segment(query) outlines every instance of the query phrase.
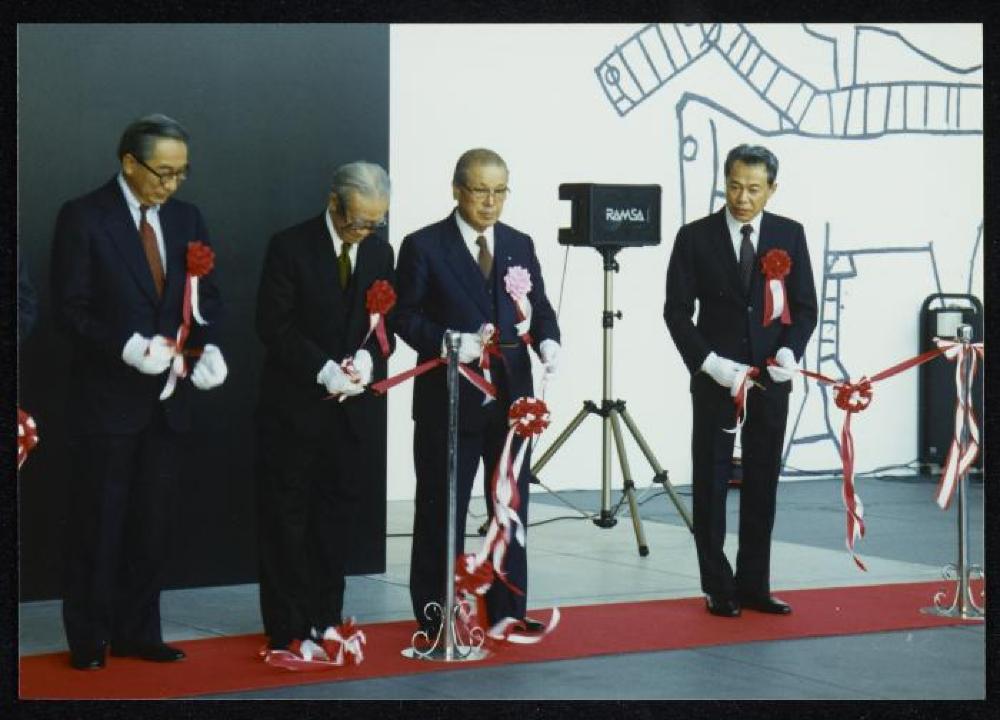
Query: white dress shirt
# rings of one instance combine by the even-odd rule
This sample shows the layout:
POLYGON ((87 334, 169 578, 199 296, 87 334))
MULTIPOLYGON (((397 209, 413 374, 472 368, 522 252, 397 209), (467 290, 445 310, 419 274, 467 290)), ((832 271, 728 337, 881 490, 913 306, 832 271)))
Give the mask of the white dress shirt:
POLYGON ((494 247, 494 226, 489 226, 481 233, 476 230, 464 220, 457 208, 454 212, 459 229, 472 257, 478 264, 479 250, 479 246, 476 241, 480 235, 485 236, 487 247, 491 256, 495 258, 494 247))
MULTIPOLYGON (((167 270, 165 248, 162 229, 159 219, 159 205, 149 205, 146 214, 146 219, 154 231, 157 241, 157 245, 163 269, 165 275, 167 270)), ((141 220, 141 204, 134 194, 121 173, 119 173, 117 179, 126 201, 137 230, 139 229, 141 220)))
POLYGON ((725 212, 726 220, 734 250, 735 257, 739 262, 742 239, 741 227, 747 224, 753 226, 753 231, 750 236, 750 240, 754 248, 755 253, 757 251, 762 212, 759 213, 748 222, 742 222, 733 217, 727 205, 725 212))
MULTIPOLYGON (((334 248, 336 256, 339 258, 344 241, 338 234, 330 216, 329 207, 324 214, 326 225, 330 235, 334 248)), ((351 261, 351 274, 353 274, 356 268, 357 248, 358 243, 347 243, 348 255, 351 261)))

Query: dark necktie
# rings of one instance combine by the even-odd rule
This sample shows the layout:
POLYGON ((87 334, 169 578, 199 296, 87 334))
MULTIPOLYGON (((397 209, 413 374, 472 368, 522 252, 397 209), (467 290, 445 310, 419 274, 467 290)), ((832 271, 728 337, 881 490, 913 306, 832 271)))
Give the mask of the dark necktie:
POLYGON ((350 246, 347 242, 342 242, 341 251, 338 261, 339 271, 339 278, 342 289, 346 289, 352 272, 352 266, 349 251, 350 246))
POLYGON ((145 216, 150 206, 140 205, 141 214, 139 230, 144 252, 147 260, 158 297, 162 297, 165 281, 165 274, 155 232, 145 216))
POLYGON ((491 272, 493 263, 493 257, 488 248, 487 241, 485 237, 481 235, 477 237, 476 242, 479 247, 478 259, 478 263, 484 278, 488 278, 491 272))
POLYGON ((739 256, 740 275, 744 292, 748 293, 750 288, 755 256, 754 248, 750 238, 754 228, 749 224, 744 224, 740 230, 742 237, 739 256))

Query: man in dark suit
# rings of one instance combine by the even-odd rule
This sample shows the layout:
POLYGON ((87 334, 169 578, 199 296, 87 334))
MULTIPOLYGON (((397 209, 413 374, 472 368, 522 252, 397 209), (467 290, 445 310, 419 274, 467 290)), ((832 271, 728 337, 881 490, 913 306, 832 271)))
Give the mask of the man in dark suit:
POLYGON ((667 273, 664 316, 669 332, 692 376, 693 432, 692 442, 694 531, 702 585, 708 611, 719 616, 738 617, 741 607, 774 614, 789 614, 791 607, 769 593, 770 543, 792 377, 816 323, 816 295, 803 226, 795 221, 762 211, 776 189, 777 158, 764 147, 741 145, 730 151, 725 162, 726 208, 682 227, 677 234, 667 273), (741 436, 743 478, 740 493, 739 545, 735 574, 724 553, 726 499, 735 435, 724 431, 734 425, 734 397, 747 366, 760 369, 759 386, 750 389, 741 436), (792 262, 785 283, 790 325, 776 318, 765 325, 765 292, 769 291, 759 260, 773 250, 784 251, 792 262), (765 361, 774 356, 779 366, 768 367, 765 361), (697 325, 691 322, 697 300, 697 325))
POLYGON ((275 235, 270 241, 259 285, 256 329, 267 350, 257 411, 260 584, 261 610, 271 651, 289 651, 300 657, 325 657, 323 645, 341 624, 345 577, 345 556, 355 539, 353 529, 361 495, 370 484, 386 485, 386 399, 362 391, 374 379, 385 378, 387 364, 374 333, 366 340, 369 324, 365 294, 376 280, 393 282, 394 250, 377 230, 384 227, 389 201, 389 177, 379 165, 356 161, 336 169, 327 208, 319 215, 275 235))
MULTIPOLYGON (((484 395, 465 380, 460 381, 456 553, 462 553, 470 490, 481 459, 489 486, 508 428, 507 413, 512 400, 534 393, 528 348, 519 340, 514 302, 505 290, 504 277, 511 266, 521 266, 530 272, 530 335, 548 373, 555 373, 560 337, 556 317, 545 294, 541 272, 530 237, 498 221, 509 192, 507 165, 497 153, 484 149, 469 150, 458 159, 451 188, 458 207, 449 216, 406 237, 400 250, 397 272, 399 291, 395 330, 418 354, 420 362, 443 355, 445 330, 461 332, 460 362, 477 364, 483 349, 479 329, 487 322, 497 327, 502 360, 494 359, 490 370, 498 391, 497 401, 484 403, 484 395)), ((448 402, 445 367, 438 367, 416 379, 413 393, 414 461, 417 480, 410 580, 414 616, 425 631, 436 634, 438 621, 424 614, 427 602, 443 604, 447 534, 447 448, 448 402)), ((486 595, 490 625, 508 617, 525 620, 527 576, 526 549, 514 542, 507 553, 507 579, 525 594, 513 593, 503 582, 495 581, 486 595)), ((530 459, 525 460, 518 482, 521 504, 518 513, 527 528, 530 459)), ((541 623, 527 619, 528 630, 543 630, 541 623)))
POLYGON ((118 150, 121 172, 98 190, 62 205, 56 224, 51 265, 52 298, 56 320, 73 345, 70 400, 75 476, 71 481, 63 615, 73 668, 90 669, 104 668, 106 646, 110 640, 111 654, 162 662, 181 660, 185 653, 162 643, 159 600, 170 533, 177 521, 174 504, 182 438, 191 425, 191 387, 205 391, 222 383, 228 371, 217 342, 221 303, 212 272, 199 279, 200 312, 208 325, 194 325, 185 348, 201 350, 190 377, 165 401, 159 400, 175 350, 171 342, 181 326, 188 242, 210 240, 202 216, 195 206, 172 197, 188 173, 188 135, 182 126, 164 115, 151 115, 133 122, 123 133, 118 150))

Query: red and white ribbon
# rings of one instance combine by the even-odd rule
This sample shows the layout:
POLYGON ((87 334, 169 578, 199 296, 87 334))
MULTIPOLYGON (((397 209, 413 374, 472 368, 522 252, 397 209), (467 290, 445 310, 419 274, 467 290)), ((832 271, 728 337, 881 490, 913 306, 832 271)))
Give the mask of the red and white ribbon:
POLYGON ((270 649, 265 646, 258 651, 258 655, 266 665, 291 671, 304 672, 329 671, 335 668, 351 665, 360 665, 364 658, 363 647, 367 641, 365 633, 356 626, 352 617, 347 622, 335 628, 327 628, 319 645, 311 639, 292 641, 287 649, 270 649))
MULTIPOLYGON (((439 366, 448 364, 448 359, 439 357, 428 360, 410 369, 387 378, 369 386, 374 393, 380 395, 385 393, 390 389, 410 379, 423 374, 439 366)), ((482 376, 459 362, 458 369, 459 374, 489 398, 495 399, 497 394, 496 387, 482 376)))
POLYGON ((521 266, 511 266, 505 275, 504 280, 505 289, 512 299, 515 309, 516 329, 520 338, 525 345, 531 345, 532 339, 529 330, 531 322, 532 309, 528 295, 533 287, 529 271, 521 266))
POLYGON ((748 365, 738 374, 731 394, 733 398, 735 409, 735 426, 731 428, 723 428, 724 432, 734 434, 740 431, 746 420, 747 412, 747 403, 748 393, 755 383, 754 379, 759 376, 759 369, 748 365))
POLYGON ((761 270, 765 277, 763 325, 767 326, 776 319, 780 318, 782 324, 788 325, 792 322, 788 305, 784 278, 789 274, 791 267, 791 258, 785 250, 778 248, 773 248, 763 255, 760 262, 761 270))
POLYGON ((966 343, 943 340, 935 338, 935 342, 946 358, 956 363, 955 381, 956 385, 956 396, 955 419, 952 441, 943 467, 935 498, 936 503, 944 510, 948 507, 959 478, 968 471, 978 456, 980 448, 979 430, 972 402, 973 385, 977 369, 978 358, 984 358, 984 343, 966 343), (968 430, 967 438, 963 442, 962 433, 963 426, 968 430), (968 373, 966 369, 966 356, 970 358, 968 373))
POLYGON ((22 409, 18 408, 17 413, 18 424, 17 453, 18 471, 27 458, 29 454, 39 442, 39 438, 36 423, 32 417, 22 409))
POLYGON ((354 618, 349 618, 346 622, 337 627, 328 628, 324 633, 322 639, 322 646, 330 661, 335 665, 360 665, 364 659, 363 647, 367 641, 365 633, 357 627, 354 618))
POLYGON ((190 333, 192 318, 201 326, 209 324, 201 314, 199 300, 199 278, 211 271, 214 266, 214 251, 203 242, 189 242, 186 258, 186 274, 182 310, 182 321, 177 331, 174 343, 174 353, 167 381, 159 397, 162 402, 173 394, 179 379, 187 376, 187 367, 184 352, 185 343, 190 333))
POLYGON ((366 292, 366 308, 369 314, 369 329, 361 344, 362 348, 374 332, 384 358, 389 356, 390 348, 385 322, 385 316, 394 307, 397 297, 394 289, 388 281, 379 279, 375 281, 366 292))

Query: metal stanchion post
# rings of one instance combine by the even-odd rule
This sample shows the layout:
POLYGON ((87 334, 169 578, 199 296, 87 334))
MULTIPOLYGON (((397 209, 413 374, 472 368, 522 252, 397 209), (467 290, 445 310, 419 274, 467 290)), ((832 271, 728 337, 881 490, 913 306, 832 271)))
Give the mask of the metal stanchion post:
POLYGON ((435 614, 440 620, 436 637, 430 638, 422 629, 411 637, 411 646, 403 650, 402 654, 409 658, 449 662, 462 662, 484 659, 488 654, 482 647, 485 638, 482 629, 459 627, 458 613, 466 605, 465 601, 455 602, 455 579, 457 511, 458 431, 459 359, 460 333, 449 330, 444 334, 448 360, 447 371, 448 407, 447 474, 448 488, 447 517, 447 534, 445 564, 445 583, 444 608, 435 602, 429 603, 424 610, 425 618, 431 622, 435 614))
MULTIPOLYGON (((984 608, 976 604, 970 584, 970 579, 984 579, 982 568, 977 565, 970 565, 968 561, 968 517, 967 492, 968 472, 963 472, 957 480, 958 546, 958 561, 943 568, 943 575, 946 580, 956 580, 955 598, 950 606, 944 607, 945 592, 941 591, 933 597, 934 605, 920 609, 923 613, 974 620, 984 620, 984 608)), ((973 328, 969 325, 960 325, 957 330, 956 339, 964 345, 962 377, 969 380, 963 384, 962 393, 963 406, 967 408, 972 400, 970 396, 972 361, 972 350, 970 346, 973 336, 973 328)), ((970 431, 965 413, 963 411, 960 438, 962 448, 967 446, 970 431)))

